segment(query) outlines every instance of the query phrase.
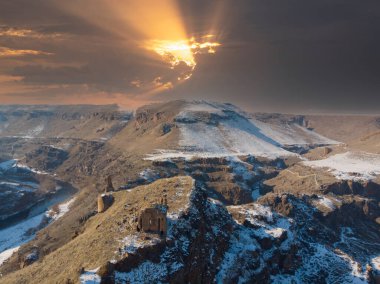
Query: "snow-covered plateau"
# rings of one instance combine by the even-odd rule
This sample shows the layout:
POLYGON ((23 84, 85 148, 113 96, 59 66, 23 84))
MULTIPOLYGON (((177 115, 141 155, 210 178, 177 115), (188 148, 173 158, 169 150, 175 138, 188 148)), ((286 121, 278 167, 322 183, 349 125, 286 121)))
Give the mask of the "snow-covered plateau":
POLYGON ((319 145, 330 145, 339 144, 339 142, 327 138, 304 127, 296 124, 275 125, 270 123, 267 123, 251 118, 237 107, 227 104, 220 104, 201 101, 186 104, 177 116, 175 120, 180 132, 180 137, 178 149, 157 149, 156 152, 147 156, 146 160, 161 160, 175 158, 183 158, 188 159, 194 157, 202 157, 206 158, 215 157, 221 157, 245 155, 254 155, 274 159, 279 157, 293 156, 297 154, 285 149, 291 146, 305 147, 319 145))
POLYGON ((325 168, 334 175, 337 179, 348 180, 370 180, 374 178, 380 174, 380 155, 370 153, 360 152, 346 152, 344 153, 336 154, 328 157, 327 159, 308 161, 304 161, 303 164, 309 166, 316 168, 325 168))

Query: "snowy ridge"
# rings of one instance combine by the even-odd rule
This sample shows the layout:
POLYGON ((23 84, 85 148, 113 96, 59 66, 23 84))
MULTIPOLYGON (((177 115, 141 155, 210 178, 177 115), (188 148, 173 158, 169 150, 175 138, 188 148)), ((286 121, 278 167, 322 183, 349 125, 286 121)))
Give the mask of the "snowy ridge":
POLYGON ((201 103, 201 105, 195 104, 191 104, 180 113, 179 117, 191 119, 198 118, 203 114, 216 116, 214 124, 200 120, 194 123, 179 123, 181 134, 179 144, 182 149, 191 149, 200 155, 223 156, 233 156, 250 154, 254 154, 261 156, 275 157, 289 155, 289 152, 280 148, 278 143, 262 135, 258 129, 248 120, 244 117, 233 111, 228 106, 227 108, 222 105, 201 103), (207 112, 203 111, 200 114, 199 109, 207 109, 207 112))
POLYGON ((275 140, 280 144, 284 146, 287 145, 309 145, 307 144, 323 145, 340 144, 340 142, 327 138, 317 133, 306 128, 296 124, 288 125, 276 125, 263 122, 255 119, 251 119, 252 123, 253 123, 259 128, 262 133, 271 138, 275 140))
POLYGON ((230 283, 232 279, 236 283, 249 283, 254 276, 261 273, 267 265, 266 263, 275 249, 270 249, 263 251, 259 241, 268 238, 280 244, 279 248, 284 251, 289 250, 291 244, 295 242, 293 234, 291 230, 293 222, 292 219, 283 217, 272 211, 269 207, 251 203, 251 204, 235 206, 229 206, 228 209, 236 212, 244 218, 240 220, 235 219, 236 224, 236 228, 230 238, 230 245, 223 258, 218 272, 215 279, 217 283, 230 283), (248 227, 240 222, 243 221, 250 224, 248 227))
MULTIPOLYGON (((282 217, 276 213, 273 212, 270 207, 259 205, 261 204, 250 204, 253 206, 231 206, 229 208, 238 209, 239 213, 245 216, 245 220, 256 227, 258 229, 253 230, 251 234, 257 238, 261 239, 264 238, 279 238, 283 236, 286 231, 287 241, 282 244, 282 248, 286 249, 289 245, 289 243, 293 241, 293 237, 290 229, 292 225, 293 220, 289 218, 282 217)), ((235 221, 242 226, 238 220, 235 221)))
POLYGON ((331 140, 300 126, 283 126, 273 125, 249 118, 243 111, 232 105, 206 102, 202 101, 194 101, 196 102, 187 103, 177 116, 175 120, 180 132, 180 137, 179 144, 177 149, 158 149, 155 153, 148 155, 147 160, 161 160, 173 158, 184 158, 188 159, 194 157, 220 157, 246 155, 254 155, 274 159, 278 157, 290 156, 295 154, 284 149, 283 146, 294 145, 318 145, 335 144, 339 142, 331 140))
POLYGON ((367 283, 364 273, 357 272, 357 263, 352 261, 351 259, 343 254, 339 254, 325 246, 318 243, 310 243, 310 249, 314 253, 307 255, 308 261, 303 262, 303 265, 298 269, 294 275, 280 274, 275 276, 271 276, 272 283, 295 283, 299 284, 308 282, 313 283, 320 281, 325 281, 325 283, 367 283), (321 271, 328 271, 327 275, 321 275, 321 271), (344 271, 351 271, 351 273, 341 273, 344 271))

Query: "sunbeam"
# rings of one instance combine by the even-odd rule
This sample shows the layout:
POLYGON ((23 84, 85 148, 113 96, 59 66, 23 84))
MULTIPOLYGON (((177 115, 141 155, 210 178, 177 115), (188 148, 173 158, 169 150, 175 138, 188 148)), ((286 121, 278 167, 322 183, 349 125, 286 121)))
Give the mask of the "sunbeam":
MULTIPOLYGON (((148 83, 143 83, 142 78, 135 78, 135 80, 131 81, 131 85, 136 86, 132 81, 139 81, 138 88, 141 92, 143 84, 151 84, 147 88, 158 87, 158 93, 161 89, 166 90, 163 86, 170 86, 171 89, 178 84, 191 78, 196 68, 197 62, 195 54, 214 54, 216 49, 222 45, 214 39, 217 37, 205 31, 199 36, 194 36, 195 32, 191 31, 186 25, 177 1, 173 0, 162 1, 146 0, 135 1, 97 0, 93 1, 85 0, 80 3, 86 8, 92 3, 93 9, 78 9, 78 4, 71 1, 60 4, 71 13, 84 18, 92 24, 101 28, 111 34, 123 39, 126 48, 137 48, 139 53, 155 61, 158 59, 170 69, 170 72, 175 74, 158 86, 152 83, 157 76, 156 76, 148 83)), ((160 77, 167 78, 167 74, 161 74, 160 77)))

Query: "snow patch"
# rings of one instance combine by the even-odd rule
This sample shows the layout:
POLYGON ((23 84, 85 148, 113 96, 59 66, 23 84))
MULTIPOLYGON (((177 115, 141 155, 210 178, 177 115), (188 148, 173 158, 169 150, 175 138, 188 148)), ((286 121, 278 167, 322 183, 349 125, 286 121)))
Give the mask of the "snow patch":
POLYGON ((291 155, 291 153, 279 147, 280 146, 260 133, 258 129, 248 120, 235 114, 227 119, 219 120, 217 125, 210 124, 200 121, 196 123, 178 123, 180 131, 180 140, 179 145, 184 149, 215 156, 223 155, 224 156, 233 156, 253 154, 270 158, 275 158, 279 156, 286 156, 291 155))
POLYGON ((244 274, 240 273, 240 271, 234 271, 235 266, 240 268, 241 259, 248 257, 252 258, 252 253, 259 249, 259 245, 253 237, 252 230, 244 227, 240 227, 231 237, 230 242, 230 247, 225 253, 218 272, 215 278, 216 283, 223 283, 226 276, 230 276, 233 274, 238 274, 239 284, 241 280, 244 284, 244 274))
POLYGON ((24 164, 17 162, 17 166, 18 168, 22 168, 34 173, 41 175, 50 175, 49 173, 42 171, 41 171, 31 168, 28 166, 24 164))
POLYGON ((266 229, 265 232, 266 233, 270 235, 275 238, 279 238, 283 235, 286 230, 282 228, 273 228, 269 229, 266 229))
POLYGON ((380 155, 363 152, 344 152, 346 153, 337 154, 329 157, 325 159, 312 161, 304 161, 303 163, 304 165, 316 168, 325 168, 334 175, 337 179, 346 180, 370 180, 374 178, 380 174, 380 155))
POLYGON ((49 145, 47 146, 53 149, 64 151, 66 150, 62 147, 59 147, 55 145, 49 145))
POLYGON ((58 206, 58 212, 54 212, 52 209, 46 212, 46 215, 50 217, 54 220, 57 220, 64 216, 67 212, 69 212, 71 206, 74 202, 76 199, 76 197, 74 197, 66 202, 59 205, 58 206))
POLYGON ((139 234, 135 234, 133 235, 129 235, 125 237, 125 238, 121 240, 122 247, 120 251, 122 253, 134 253, 140 248, 154 245, 160 242, 162 240, 158 237, 151 237, 153 238, 147 240, 143 240, 142 238, 139 234))
POLYGON ((0 266, 13 255, 13 253, 18 251, 19 247, 20 246, 17 246, 6 250, 1 253, 0 254, 0 266))
POLYGON ((30 138, 32 138, 39 135, 44 129, 44 125, 39 125, 34 128, 33 128, 28 131, 27 132, 25 136, 25 137, 30 138))
POLYGON ((216 283, 224 283, 226 279, 233 279, 238 283, 247 283, 258 273, 265 267, 264 260, 271 252, 267 250, 263 252, 258 240, 265 238, 282 239, 280 249, 286 250, 290 248, 290 244, 294 242, 294 237, 291 231, 291 226, 292 220, 281 216, 271 211, 269 207, 256 204, 248 204, 250 205, 228 206, 228 209, 244 217, 244 221, 235 220, 237 224, 236 228, 231 236, 229 248, 224 255, 218 272, 216 276, 216 283), (252 226, 248 226, 245 222, 249 222, 252 226), (245 259, 251 259, 246 263, 245 259), (255 267, 249 266, 255 263, 255 267))
POLYGON ((216 114, 220 116, 223 116, 224 114, 222 110, 226 108, 226 105, 215 103, 201 101, 197 102, 195 100, 195 102, 187 104, 186 108, 177 115, 177 118, 188 118, 192 113, 201 112, 212 114, 216 114))
POLYGON ((380 271, 380 256, 376 256, 378 257, 372 258, 371 263, 375 271, 376 269, 379 273, 380 271))
POLYGON ((150 261, 146 261, 141 264, 135 269, 133 269, 129 272, 125 273, 116 271, 115 274, 115 283, 163 283, 159 280, 165 279, 168 272, 166 264, 160 263, 154 263, 150 261))
MULTIPOLYGON (((177 209, 176 211, 168 209, 170 210, 167 215, 167 216, 169 223, 178 220, 182 214, 183 214, 187 211, 188 211, 191 205, 190 202, 190 197, 194 189, 195 183, 194 179, 193 181, 192 179, 192 187, 188 194, 187 195, 188 198, 187 201, 182 208, 177 209)), ((183 185, 184 180, 181 179, 182 186, 178 187, 176 193, 175 192, 175 197, 182 197, 184 194, 184 189, 185 189, 183 185)))
POLYGON ((297 269, 294 275, 286 274, 271 276, 271 283, 312 283, 316 282, 333 283, 353 283, 362 284, 367 283, 364 273, 359 271, 358 264, 345 256, 345 255, 336 253, 335 251, 319 243, 310 243, 310 249, 311 253, 303 256, 304 261, 301 267, 297 269))
POLYGON ((0 172, 5 172, 13 168, 21 168, 34 173, 39 174, 49 174, 49 173, 41 171, 36 170, 29 167, 28 166, 21 163, 16 159, 11 159, 13 160, 10 160, 3 162, 0 163, 0 172))
POLYGON ((86 271, 84 271, 80 276, 80 283, 83 284, 100 284, 101 282, 101 277, 95 272, 97 272, 99 268, 97 268, 92 270, 86 271))
POLYGON ((147 181, 151 182, 156 180, 160 177, 158 173, 155 171, 149 168, 145 169, 141 172, 139 174, 140 177, 147 181))
POLYGON ((273 124, 263 122, 255 119, 250 119, 260 130, 264 134, 277 142, 282 145, 307 145, 311 144, 318 145, 328 145, 339 144, 340 142, 327 138, 300 125, 294 124, 275 125, 273 124))
POLYGON ((223 157, 245 155, 251 154, 271 158, 276 158, 280 156, 295 155, 281 148, 279 143, 264 135, 250 120, 243 116, 241 111, 231 105, 202 102, 194 102, 186 105, 176 118, 176 122, 180 132, 180 139, 178 149, 166 150, 156 150, 156 152, 147 156, 146 160, 162 160, 174 158, 182 158, 189 159, 193 157, 223 157))
POLYGON ((29 241, 34 237, 35 233, 29 234, 27 233, 31 231, 39 226, 45 217, 45 213, 43 213, 26 220, 11 227, 0 230, 0 258, 3 262, 7 260, 13 254, 9 253, 13 250, 13 252, 17 250, 21 245, 29 241))
POLYGON ((331 211, 335 210, 336 207, 332 201, 332 200, 324 196, 318 196, 318 200, 315 202, 317 206, 321 206, 325 208, 330 210, 331 211))
POLYGON ((45 227, 51 220, 54 221, 62 217, 66 213, 67 213, 72 203, 74 202, 75 198, 74 198, 58 206, 59 210, 58 214, 52 216, 48 213, 52 211, 51 210, 44 212, 33 217, 27 219, 17 224, 7 228, 0 230, 0 265, 13 255, 11 254, 19 249, 21 245, 28 242, 33 239, 36 233, 41 227, 45 227))
POLYGON ((244 214, 246 219, 253 224, 256 220, 257 217, 262 217, 269 223, 273 222, 273 213, 270 207, 266 206, 263 206, 259 204, 253 204, 253 206, 252 207, 238 206, 230 206, 230 208, 235 208, 239 209, 239 213, 244 214))

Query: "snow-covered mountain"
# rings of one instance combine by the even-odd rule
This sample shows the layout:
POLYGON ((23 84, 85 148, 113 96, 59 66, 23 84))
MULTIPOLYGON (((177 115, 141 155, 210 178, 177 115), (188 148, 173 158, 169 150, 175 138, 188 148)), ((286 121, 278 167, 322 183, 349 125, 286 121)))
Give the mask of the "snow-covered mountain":
POLYGON ((175 149, 157 149, 157 153, 151 155, 149 159, 158 159, 182 157, 190 158, 195 156, 200 157, 220 157, 246 155, 252 155, 273 158, 295 155, 291 150, 295 150, 306 149, 318 146, 339 144, 339 142, 332 140, 306 128, 296 122, 290 121, 288 123, 278 124, 268 122, 264 122, 254 118, 233 105, 227 104, 212 103, 203 101, 184 102, 179 109, 179 113, 174 118, 175 125, 179 130, 179 136, 178 147, 175 149))

